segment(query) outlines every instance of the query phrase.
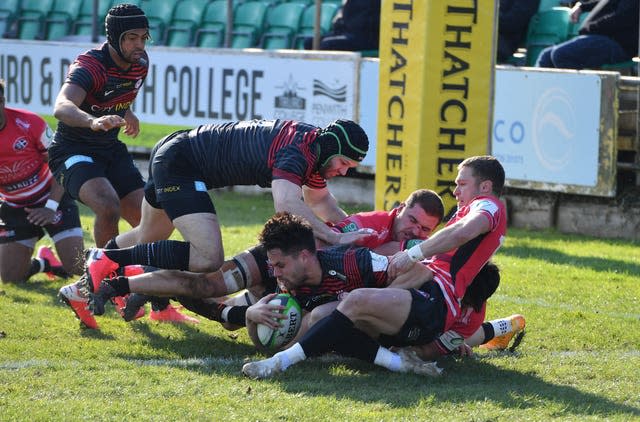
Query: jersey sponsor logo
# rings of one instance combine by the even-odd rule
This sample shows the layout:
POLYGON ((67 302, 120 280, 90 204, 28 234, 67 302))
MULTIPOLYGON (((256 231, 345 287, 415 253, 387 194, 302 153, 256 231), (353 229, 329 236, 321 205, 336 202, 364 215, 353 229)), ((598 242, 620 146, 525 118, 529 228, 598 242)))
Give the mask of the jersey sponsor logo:
POLYGON ((13 149, 16 151, 21 151, 25 149, 27 147, 28 143, 27 139, 23 137, 20 137, 15 141, 13 145, 13 149))
POLYGON ((344 233, 349 232, 354 232, 358 230, 358 226, 353 222, 350 222, 350 223, 346 225, 342 228, 342 232, 344 233))
POLYGON ((38 180, 38 174, 36 174, 26 179, 16 183, 10 185, 6 185, 3 189, 7 192, 11 192, 31 186, 35 184, 38 180))
POLYGON ((15 118, 15 123, 25 131, 29 129, 31 125, 30 123, 19 118, 15 118))
POLYGON ((95 113, 107 113, 120 111, 129 109, 133 101, 125 101, 127 102, 118 103, 114 105, 106 106, 95 105, 91 105, 91 111, 95 113))
POLYGON ((157 193, 159 194, 164 193, 171 193, 180 191, 180 186, 176 185, 172 186, 168 186, 161 188, 157 189, 157 193))
POLYGON ((82 155, 74 155, 67 159, 64 163, 66 169, 70 169, 73 165, 84 162, 88 163, 92 163, 94 162, 92 158, 88 156, 82 155))

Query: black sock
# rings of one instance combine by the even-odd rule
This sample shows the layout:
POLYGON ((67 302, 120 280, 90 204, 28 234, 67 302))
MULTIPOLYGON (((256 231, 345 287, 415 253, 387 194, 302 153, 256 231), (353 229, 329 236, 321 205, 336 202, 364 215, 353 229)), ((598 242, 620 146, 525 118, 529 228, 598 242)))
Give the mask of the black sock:
MULTIPOLYGON (((31 258, 30 265, 28 272, 25 278, 26 281, 28 279, 32 276, 40 272, 41 272, 41 261, 37 258, 31 258)), ((45 264, 45 269, 48 265, 48 262, 45 258, 44 260, 45 264)))
MULTIPOLYGON (((371 353, 371 349, 374 348, 373 357, 375 358, 379 344, 361 331, 355 328, 352 321, 339 311, 335 309, 331 314, 312 326, 299 342, 303 349, 306 357, 317 356, 335 350, 343 354, 360 358, 367 360, 371 353), (349 336, 357 336, 357 340, 353 341, 349 340, 349 336), (359 351, 360 347, 367 350, 359 351)), ((373 363, 373 359, 369 360, 373 363)))
POLYGON ((483 344, 489 341, 495 337, 495 331, 492 324, 488 322, 483 322, 482 326, 484 333, 484 339, 482 343, 483 344))
POLYGON ((197 314, 214 321, 221 322, 221 318, 220 317, 222 309, 226 306, 222 303, 214 302, 206 302, 201 299, 197 299, 186 297, 177 297, 178 301, 187 309, 197 314))
POLYGON ((116 242, 116 238, 115 237, 111 239, 104 245, 103 249, 120 249, 116 242))
POLYGON ((124 296, 130 293, 129 281, 128 277, 120 276, 112 279, 105 280, 115 291, 115 297, 120 296, 124 296))
POLYGON ((104 251, 105 255, 122 266, 140 264, 165 269, 170 269, 187 270, 189 265, 189 255, 190 243, 170 240, 164 240, 150 243, 137 245, 132 247, 121 249, 112 249, 104 251))
POLYGON ((227 322, 236 325, 242 326, 246 326, 246 313, 249 306, 232 306, 227 314, 227 322))
POLYGON ((165 309, 169 306, 170 302, 169 298, 159 297, 154 297, 156 296, 152 297, 151 298, 151 306, 153 311, 161 311, 165 309))

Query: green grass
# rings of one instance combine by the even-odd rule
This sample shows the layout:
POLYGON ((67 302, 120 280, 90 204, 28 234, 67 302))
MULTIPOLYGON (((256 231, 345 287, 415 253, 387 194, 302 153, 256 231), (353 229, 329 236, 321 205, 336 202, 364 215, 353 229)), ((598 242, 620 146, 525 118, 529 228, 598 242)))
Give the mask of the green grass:
MULTIPOLYGON (((119 136, 119 139, 128 145, 138 147, 151 148, 163 137, 179 129, 192 128, 189 126, 161 125, 155 124, 141 123, 140 125, 141 129, 139 135, 135 138, 130 137, 121 132, 119 136)), ((57 121, 53 116, 43 115, 42 117, 54 131, 57 127, 57 121)))
MULTIPOLYGON (((0 297, 1 322, 0 355, 0 420, 269 420, 339 421, 384 420, 536 420, 640 420, 640 321, 639 300, 640 248, 634 243, 534 232, 513 229, 495 259, 503 270, 503 283, 489 304, 489 318, 521 313, 527 317, 527 334, 516 354, 479 352, 476 359, 444 359, 445 376, 435 380, 412 375, 394 374, 357 361, 330 356, 301 363, 271 381, 253 381, 239 374, 244 359, 260 358, 243 330, 228 333, 212 321, 202 320, 198 326, 176 326, 154 323, 147 318, 127 324, 111 310, 99 320, 101 331, 81 329, 69 310, 57 301, 56 294, 63 281, 50 282, 39 276, 22 285, 3 285, 0 297)), ((273 211, 270 195, 246 196, 219 191, 214 199, 222 222, 226 254, 230 256, 253 244, 261 226, 273 211)), ((83 228, 89 233, 93 218, 83 208, 83 228)))
MULTIPOLYGON (((157 420, 161 419, 188 420, 500 420, 640 420, 640 283, 640 250, 638 243, 512 229, 495 259, 502 269, 503 282, 488 306, 489 319, 521 312, 527 319, 527 334, 517 353, 478 352, 476 359, 442 359, 445 375, 437 380, 391 373, 357 361, 331 356, 299 364, 272 381, 254 381, 243 378, 239 372, 244 360, 258 357, 243 329, 231 333, 204 319, 198 326, 175 326, 153 323, 146 318, 127 325, 112 310, 98 319, 101 331, 81 329, 69 310, 58 302, 55 294, 64 281, 48 282, 45 277, 35 277, 24 285, 3 285, 0 294, 1 323, 0 348, 0 420, 157 420)), ((243 196, 224 190, 214 193, 214 200, 219 214, 227 258, 253 244, 262 225, 273 211, 270 195, 243 196)), ((151 148, 160 139, 178 127, 144 124, 138 138, 120 137, 129 145, 151 148)), ((86 246, 92 245, 92 214, 82 207, 82 221, 86 246)), ((44 116, 54 129, 55 119, 44 116)), ((129 230, 125 222, 120 230, 129 230)), ((351 207, 350 212, 363 209, 351 207)))

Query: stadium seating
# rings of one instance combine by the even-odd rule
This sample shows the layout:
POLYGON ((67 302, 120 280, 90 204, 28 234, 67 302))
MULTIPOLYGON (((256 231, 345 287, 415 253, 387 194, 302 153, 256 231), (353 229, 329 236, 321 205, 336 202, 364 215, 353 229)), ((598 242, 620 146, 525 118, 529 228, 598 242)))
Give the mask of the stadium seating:
POLYGON ((16 34, 18 39, 27 40, 42 39, 44 36, 44 21, 47 14, 51 8, 53 0, 23 0, 20 5, 20 10, 17 19, 17 30, 16 34))
MULTIPOLYGON (((314 37, 315 19, 316 8, 314 3, 305 9, 302 16, 299 30, 294 39, 294 48, 299 49, 304 49, 304 39, 307 37, 314 37)), ((326 2, 326 0, 321 4, 320 29, 320 34, 325 35, 331 30, 332 21, 340 6, 338 3, 332 2, 326 2)))
POLYGON ((223 46, 226 28, 227 10, 227 0, 214 0, 206 6, 200 26, 196 31, 194 44, 199 47, 219 48, 223 46))
POLYGON ((154 44, 157 45, 165 45, 165 31, 173 16, 174 10, 178 2, 174 0, 143 0, 141 7, 144 10, 149 22, 149 31, 154 44))
POLYGON ((533 66, 542 50, 547 47, 564 41, 569 38, 570 30, 571 26, 569 8, 563 7, 554 7, 554 8, 537 13, 531 18, 526 39, 526 48, 527 52, 526 63, 527 66, 533 66))
POLYGON ((77 19, 82 5, 82 0, 54 0, 52 8, 47 15, 45 19, 45 29, 44 38, 47 40, 54 40, 59 39, 70 34, 71 32, 73 22, 77 19))
POLYGON ((539 6, 538 8, 538 12, 541 12, 546 10, 550 10, 555 7, 559 7, 563 5, 563 3, 566 3, 566 0, 540 0, 539 6))
MULTIPOLYGON (((88 36, 92 35, 93 15, 93 4, 94 0, 83 0, 78 16, 73 25, 72 34, 77 35, 84 35, 88 36)), ((112 0, 98 0, 98 13, 97 23, 98 33, 103 35, 105 34, 104 21, 108 11, 112 6, 112 0)), ((117 4, 122 3, 122 1, 118 1, 114 3, 117 4)))
POLYGON ((9 36, 14 29, 13 26, 18 16, 19 6, 19 0, 8 0, 0 2, 0 36, 4 37, 6 32, 9 36))
POLYGON ((238 5, 234 13, 231 48, 243 48, 256 47, 263 31, 265 18, 267 10, 270 6, 269 3, 260 1, 247 1, 238 5))
POLYGON ((260 44, 263 49, 284 49, 291 48, 294 36, 298 31, 302 14, 306 7, 306 4, 295 2, 284 2, 276 5, 268 10, 265 27, 260 44))
POLYGON ((183 0, 175 10, 171 22, 168 24, 164 38, 167 46, 184 47, 192 45, 195 32, 198 27, 203 16, 204 10, 207 2, 200 0, 183 0))

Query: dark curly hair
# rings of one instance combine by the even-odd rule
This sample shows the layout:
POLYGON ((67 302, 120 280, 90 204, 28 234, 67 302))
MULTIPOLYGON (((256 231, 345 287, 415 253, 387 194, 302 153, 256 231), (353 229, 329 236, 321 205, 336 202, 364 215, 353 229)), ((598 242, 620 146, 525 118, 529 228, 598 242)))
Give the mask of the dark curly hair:
POLYGON ((500 281, 500 272, 498 266, 491 262, 487 262, 473 280, 467 288, 462 301, 463 306, 468 306, 473 308, 476 312, 480 312, 484 303, 498 288, 500 281))
POLYGON ((315 253, 316 249, 314 235, 311 225, 302 217, 286 212, 279 212, 272 217, 266 222, 262 231, 259 236, 259 240, 266 250, 280 249, 286 255, 296 254, 305 249, 315 253))

